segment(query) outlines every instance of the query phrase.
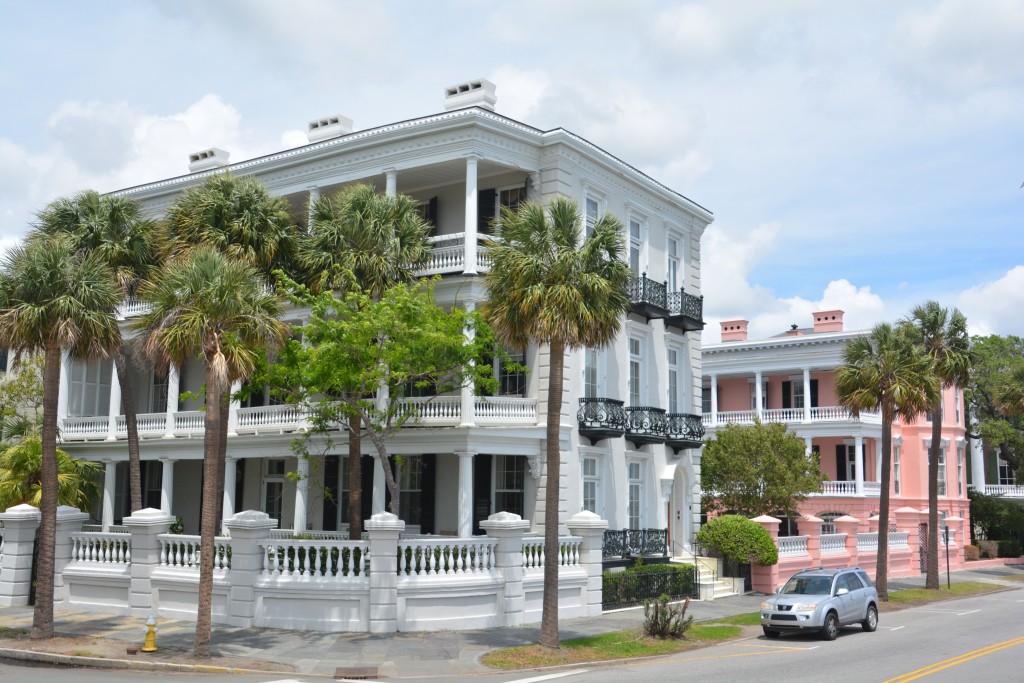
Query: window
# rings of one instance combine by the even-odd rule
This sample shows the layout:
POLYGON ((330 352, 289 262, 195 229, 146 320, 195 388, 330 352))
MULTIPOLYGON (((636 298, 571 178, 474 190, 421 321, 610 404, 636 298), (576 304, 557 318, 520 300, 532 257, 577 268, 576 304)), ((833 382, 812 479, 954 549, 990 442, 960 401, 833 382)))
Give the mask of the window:
POLYGON ((525 183, 524 185, 507 188, 499 190, 498 195, 499 216, 501 208, 506 208, 512 211, 516 211, 521 205, 527 201, 527 191, 525 183))
POLYGON ((964 492, 964 487, 963 468, 965 457, 965 448, 957 448, 957 484, 958 496, 963 496, 964 492))
POLYGON ((599 205, 597 200, 587 195, 584 202, 585 208, 585 237, 591 234, 598 219, 599 205))
POLYGON ((596 458, 592 457, 583 457, 581 463, 582 491, 582 509, 598 514, 598 488, 599 484, 598 475, 598 463, 596 458))
POLYGON ((955 424, 960 424, 961 414, 961 401, 959 391, 959 387, 953 386, 953 397, 955 409, 955 424))
POLYGON ((430 226, 429 235, 433 236, 436 232, 438 212, 438 198, 435 196, 426 201, 419 203, 416 208, 417 212, 426 223, 430 226))
POLYGON ((643 528, 642 509, 643 487, 642 470, 642 464, 637 461, 631 461, 627 463, 628 469, 628 489, 627 512, 628 527, 631 529, 639 529, 643 528))
POLYGON ((901 487, 901 446, 897 444, 893 448, 893 477, 894 493, 899 496, 901 487))
POLYGON ((792 384, 792 408, 797 409, 804 409, 804 386, 802 381, 798 382, 794 381, 792 384))
POLYGON ((641 253, 642 247, 641 228, 641 224, 638 220, 631 219, 629 222, 629 266, 635 277, 641 276, 641 253))
POLYGON ((844 515, 840 512, 829 511, 817 514, 816 516, 822 520, 821 534, 834 534, 837 532, 834 520, 844 515))
POLYGON ((712 411, 712 391, 711 387, 702 387, 702 396, 701 394, 702 410, 702 414, 710 414, 712 411))
POLYGON ((248 394, 238 402, 241 408, 249 408, 262 407, 266 405, 265 387, 256 385, 246 382, 241 389, 248 394))
POLYGON ((599 351, 593 348, 586 348, 584 352, 584 398, 598 398, 600 389, 599 372, 599 351))
POLYGON ((152 413, 164 413, 167 411, 168 391, 168 373, 166 367, 162 372, 154 369, 152 372, 152 379, 149 410, 152 413))
POLYGON ((413 525, 420 525, 422 521, 422 494, 423 460, 421 456, 408 456, 399 474, 400 506, 400 518, 408 524, 413 525))
POLYGON ((839 473, 845 481, 854 481, 856 477, 856 446, 853 444, 840 444, 837 448, 837 452, 840 457, 840 461, 836 466, 841 468, 839 473))
POLYGON ((498 455, 494 457, 495 477, 495 491, 494 510, 510 512, 522 516, 524 512, 525 498, 524 494, 525 472, 525 458, 518 456, 498 455))
POLYGON ((523 396, 525 392, 526 378, 525 371, 509 366, 513 364, 525 367, 525 351, 521 350, 507 351, 509 361, 503 362, 499 359, 495 359, 495 376, 498 383, 498 396, 523 396))
POLYGON ((947 487, 946 470, 946 455, 945 448, 940 448, 939 452, 938 471, 938 496, 946 496, 947 487))
POLYGON ((629 353, 629 406, 642 406, 642 369, 641 340, 636 338, 631 337, 628 341, 629 353))
POLYGON ((1015 484, 1015 478, 1014 473, 1008 462, 999 457, 998 464, 998 484, 1004 486, 1015 484))
POLYGON ((75 417, 100 416, 109 414, 110 394, 110 383, 112 375, 112 363, 109 359, 98 363, 86 363, 71 361, 70 366, 70 380, 68 414, 75 417))
POLYGON ((674 414, 679 412, 679 377, 678 354, 677 350, 673 349, 667 349, 668 373, 668 412, 674 414))
POLYGON ((666 242, 667 266, 667 288, 670 293, 679 291, 682 284, 680 266, 681 261, 680 246, 679 240, 675 237, 669 236, 666 242))
POLYGON ((283 502, 285 467, 285 461, 283 458, 263 460, 265 464, 262 509, 271 518, 281 522, 283 513, 283 502))
MULTIPOLYGON (((761 403, 762 410, 767 410, 768 394, 768 382, 765 378, 762 382, 761 403)), ((752 381, 750 384, 750 400, 751 410, 756 411, 757 409, 756 386, 756 381, 752 381)))

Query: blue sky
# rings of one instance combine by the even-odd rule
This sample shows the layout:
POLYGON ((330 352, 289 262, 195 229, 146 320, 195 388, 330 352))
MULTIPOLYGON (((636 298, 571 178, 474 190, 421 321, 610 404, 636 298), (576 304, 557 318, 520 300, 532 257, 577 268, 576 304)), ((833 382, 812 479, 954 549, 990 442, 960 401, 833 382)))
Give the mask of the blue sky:
POLYGON ((440 111, 444 86, 483 76, 497 84, 499 112, 541 128, 564 127, 584 136, 715 212, 716 220, 703 239, 702 277, 709 342, 718 339, 717 320, 738 317, 750 319, 752 337, 769 336, 795 323, 806 326, 814 309, 844 308, 850 329, 900 317, 929 297, 965 311, 974 333, 1024 334, 1024 64, 1019 46, 1024 35, 1024 3, 1014 0, 840 3, 808 0, 681 2, 579 0, 490 3, 464 1, 378 2, 235 0, 100 0, 61 2, 0 0, 0 245, 24 235, 34 213, 52 199, 88 187, 106 191, 185 172, 188 153, 211 145, 228 149, 233 162, 300 143, 309 118, 338 113, 351 117, 359 129, 440 111))

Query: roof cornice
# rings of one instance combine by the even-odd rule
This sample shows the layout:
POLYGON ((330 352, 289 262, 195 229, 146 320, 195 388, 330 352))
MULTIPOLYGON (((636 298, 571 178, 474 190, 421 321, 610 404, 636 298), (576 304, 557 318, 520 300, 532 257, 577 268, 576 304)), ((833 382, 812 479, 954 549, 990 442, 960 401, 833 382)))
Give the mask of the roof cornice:
POLYGON ((740 342, 724 342, 702 346, 702 355, 708 355, 747 351, 756 351, 773 348, 785 348, 807 346, 815 346, 845 343, 855 338, 869 334, 870 330, 860 330, 845 332, 823 333, 740 342))

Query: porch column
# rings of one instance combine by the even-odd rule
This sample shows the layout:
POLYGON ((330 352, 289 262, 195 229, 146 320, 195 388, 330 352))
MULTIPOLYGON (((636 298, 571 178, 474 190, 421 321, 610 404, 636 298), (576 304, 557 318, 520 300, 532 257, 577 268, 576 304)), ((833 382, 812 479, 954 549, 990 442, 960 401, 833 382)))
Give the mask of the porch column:
POLYGON ((864 467, 863 436, 859 434, 855 435, 855 494, 861 497, 864 493, 864 467))
MULTIPOLYGON (((460 388, 460 426, 467 427, 475 426, 475 388, 472 384, 468 382, 460 388)), ((472 342, 475 337, 475 331, 468 327, 464 331, 467 343, 472 342)), ((466 306, 467 312, 472 312, 476 306, 472 303, 467 301, 466 306)))
POLYGON ((473 460, 475 453, 471 452, 457 452, 459 465, 458 474, 458 537, 463 538, 468 538, 472 536, 472 505, 473 483, 473 460))
POLYGON ((240 408, 240 402, 234 396, 241 388, 241 382, 237 380, 231 384, 231 396, 229 406, 228 425, 227 436, 237 436, 238 416, 238 412, 240 408))
POLYGON ((172 363, 168 368, 168 379, 166 413, 165 432, 164 438, 174 438, 175 422, 175 413, 178 408, 180 393, 180 376, 178 366, 172 363))
POLYGON ((68 415, 68 407, 70 387, 70 357, 67 350, 62 350, 59 380, 59 389, 57 413, 58 419, 59 426, 68 415))
POLYGON ((161 511, 167 514, 173 514, 173 476, 175 459, 161 459, 161 511))
POLYGON ((803 410, 804 414, 803 419, 806 423, 811 421, 811 389, 810 368, 803 368, 804 406, 803 410))
POLYGON ((985 468, 983 444, 981 439, 973 438, 970 440, 971 446, 971 476, 972 486, 979 492, 984 493, 986 486, 986 475, 985 468))
POLYGON ((882 476, 882 442, 880 437, 874 440, 875 444, 875 454, 876 458, 875 477, 875 482, 881 482, 882 476))
POLYGON ((755 414, 758 420, 763 419, 763 410, 762 405, 763 399, 762 376, 761 371, 755 371, 755 414))
POLYGON ((711 375, 710 378, 711 384, 710 388, 711 398, 711 412, 710 423, 712 427, 718 426, 718 396, 717 375, 711 375))
POLYGON ((463 274, 476 274, 477 256, 478 186, 477 176, 478 168, 478 161, 476 157, 471 156, 466 159, 465 207, 464 236, 464 260, 463 274))
POLYGON ((373 456, 373 488, 372 495, 371 516, 385 511, 386 491, 386 483, 384 473, 383 464, 379 457, 373 456))
POLYGON ((121 412, 121 389, 117 369, 115 364, 111 362, 111 368, 110 391, 108 413, 108 432, 107 441, 116 441, 117 437, 117 419, 121 412))
POLYGON ((312 232, 314 221, 314 204, 319 200, 320 194, 319 186, 310 186, 308 193, 308 207, 307 228, 307 232, 312 232))
POLYGON ((114 508, 116 481, 116 462, 109 460, 104 460, 104 482, 102 506, 102 532, 108 532, 114 521, 114 508))
POLYGON ((810 455, 813 451, 813 437, 808 435, 803 437, 805 444, 805 450, 807 455, 810 455))
POLYGON ((237 458, 226 456, 225 462, 223 494, 222 517, 221 526, 226 530, 224 526, 224 521, 232 517, 235 511, 235 485, 237 478, 237 458))
POLYGON ((296 533, 301 533, 305 531, 307 526, 307 504, 309 484, 309 477, 310 469, 308 457, 299 456, 297 461, 298 463, 298 479, 296 483, 296 487, 293 520, 293 528, 296 533))
POLYGON ((393 169, 389 169, 385 171, 386 185, 385 194, 390 197, 397 196, 397 171, 393 169))

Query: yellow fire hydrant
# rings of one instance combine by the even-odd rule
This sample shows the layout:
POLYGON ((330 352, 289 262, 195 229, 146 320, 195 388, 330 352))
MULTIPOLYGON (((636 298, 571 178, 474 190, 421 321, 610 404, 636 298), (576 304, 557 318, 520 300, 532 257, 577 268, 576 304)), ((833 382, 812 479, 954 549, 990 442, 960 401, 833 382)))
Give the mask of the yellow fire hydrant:
POLYGON ((141 649, 142 652, 156 652, 158 649, 156 643, 156 621, 154 617, 150 616, 146 623, 146 631, 144 643, 141 649))

